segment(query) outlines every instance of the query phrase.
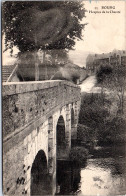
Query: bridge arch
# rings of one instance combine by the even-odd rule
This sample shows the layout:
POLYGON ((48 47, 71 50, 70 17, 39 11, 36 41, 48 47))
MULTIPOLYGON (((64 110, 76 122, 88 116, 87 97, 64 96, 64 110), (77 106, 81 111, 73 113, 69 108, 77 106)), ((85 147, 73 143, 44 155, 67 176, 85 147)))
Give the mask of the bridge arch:
POLYGON ((62 115, 60 115, 57 123, 56 130, 56 136, 57 150, 57 154, 61 149, 64 150, 65 146, 65 123, 64 119, 62 115))
POLYGON ((48 174, 47 163, 47 159, 44 151, 43 150, 39 150, 36 156, 32 165, 31 172, 31 184, 30 189, 31 195, 46 195, 48 194, 48 190, 47 185, 48 187, 48 174))

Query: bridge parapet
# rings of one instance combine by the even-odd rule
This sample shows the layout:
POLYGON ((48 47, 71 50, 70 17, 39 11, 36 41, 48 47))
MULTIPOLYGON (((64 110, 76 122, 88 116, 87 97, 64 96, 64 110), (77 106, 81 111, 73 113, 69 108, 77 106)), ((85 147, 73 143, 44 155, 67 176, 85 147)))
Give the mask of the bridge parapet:
POLYGON ((26 127, 32 124, 35 126, 36 123, 39 124, 39 120, 41 123, 43 122, 49 117, 51 112, 53 113, 59 109, 63 106, 69 103, 75 102, 79 100, 80 100, 80 88, 76 85, 72 84, 71 82, 65 81, 43 81, 39 82, 35 81, 37 82, 29 82, 7 83, 3 84, 2 94, 3 96, 3 140, 6 141, 11 137, 15 135, 26 127))

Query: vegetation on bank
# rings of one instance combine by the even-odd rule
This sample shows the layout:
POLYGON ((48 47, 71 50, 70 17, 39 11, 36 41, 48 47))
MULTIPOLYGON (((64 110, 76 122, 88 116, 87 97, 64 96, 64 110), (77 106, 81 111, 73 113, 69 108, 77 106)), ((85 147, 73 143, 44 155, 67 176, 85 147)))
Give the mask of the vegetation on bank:
POLYGON ((104 81, 107 75, 111 76, 112 74, 112 70, 113 72, 112 68, 107 66, 108 67, 99 67, 101 68, 97 71, 96 75, 98 83, 100 83, 104 81))
POLYGON ((101 67, 97 73, 96 75, 98 83, 98 86, 102 87, 101 88, 101 93, 95 94, 97 93, 87 94, 83 95, 81 105, 79 119, 78 135, 80 135, 81 140, 83 140, 85 136, 88 143, 88 141, 92 142, 97 141, 99 145, 103 145, 120 144, 126 141, 125 137, 126 131, 126 120, 125 115, 126 117, 125 103, 126 99, 125 94, 125 82, 126 72, 125 67, 116 66, 113 70, 111 67, 101 67), (86 126, 91 129, 86 131, 83 128, 83 126, 86 126), (81 131, 80 129, 81 126, 81 131))
POLYGON ((88 150, 86 148, 78 146, 72 148, 71 149, 69 156, 71 162, 72 160, 73 164, 83 167, 84 166, 85 166, 86 161, 88 156, 88 150))
POLYGON ((90 128, 82 124, 78 124, 77 131, 77 145, 82 146, 86 148, 91 151, 94 147, 96 145, 97 139, 96 135, 94 133, 93 129, 90 128))
POLYGON ((78 130, 78 136, 80 133, 81 137, 80 137, 82 141, 86 136, 87 143, 89 141, 93 143, 93 142, 97 141, 100 145, 104 145, 105 144, 109 145, 113 143, 121 143, 125 141, 125 132, 126 122, 124 117, 125 116, 120 114, 117 101, 116 99, 114 104, 114 100, 108 96, 104 95, 106 94, 100 93, 102 94, 85 94, 85 95, 82 99, 81 108, 79 118, 79 122, 80 124, 78 130), (81 125, 85 125, 89 128, 91 129, 88 133, 88 128, 86 132, 83 128, 79 128, 83 126, 81 125))
POLYGON ((75 161, 81 159, 80 163, 85 161, 87 157, 87 153, 86 148, 91 152, 94 148, 95 145, 105 146, 118 145, 124 144, 126 141, 125 135, 126 135, 126 111, 125 104, 126 100, 125 93, 125 80, 126 72, 125 67, 118 67, 118 66, 113 69, 110 67, 101 67, 96 75, 98 83, 97 85, 101 87, 101 93, 86 93, 82 95, 78 126, 77 131, 77 140, 76 147, 71 149, 71 153, 70 158, 75 161), (81 147, 83 150, 82 152, 81 147))

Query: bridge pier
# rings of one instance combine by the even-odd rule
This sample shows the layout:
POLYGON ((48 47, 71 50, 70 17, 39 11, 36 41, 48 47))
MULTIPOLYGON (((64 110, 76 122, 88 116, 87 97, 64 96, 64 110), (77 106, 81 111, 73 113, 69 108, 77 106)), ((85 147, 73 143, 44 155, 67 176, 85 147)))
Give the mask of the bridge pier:
POLYGON ((54 195, 56 191, 56 144, 55 142, 56 138, 54 130, 53 119, 52 115, 48 120, 48 167, 49 179, 49 183, 50 195, 54 195))
POLYGON ((76 102, 72 104, 71 113, 71 141, 73 141, 74 142, 77 138, 77 131, 78 119, 80 107, 80 101, 76 101, 76 102))

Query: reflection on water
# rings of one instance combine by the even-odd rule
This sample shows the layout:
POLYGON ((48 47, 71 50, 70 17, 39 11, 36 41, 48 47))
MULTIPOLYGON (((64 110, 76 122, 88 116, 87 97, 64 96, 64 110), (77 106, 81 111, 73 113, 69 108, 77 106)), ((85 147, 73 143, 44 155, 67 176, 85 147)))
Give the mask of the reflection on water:
POLYGON ((72 193, 70 192, 76 192, 79 188, 80 179, 81 179, 80 173, 81 169, 78 167, 74 165, 69 161, 57 161, 57 195, 68 195, 72 193))
POLYGON ((120 146, 122 147, 110 148, 106 148, 96 149, 96 150, 92 156, 92 158, 88 159, 87 164, 88 165, 83 168, 75 167, 75 166, 68 162, 57 162, 58 169, 57 172, 57 195, 71 195, 69 194, 76 195, 98 195, 96 194, 103 195, 122 195, 126 194, 126 186, 125 157, 124 146, 120 146))
MULTIPOLYGON (((88 162, 88 166, 84 169, 81 170, 81 180, 80 185, 81 183, 80 190, 81 191, 80 194, 83 195, 98 195, 96 194, 105 195, 110 195, 125 194, 126 192, 125 176, 124 173, 121 172, 122 168, 115 162, 115 160, 111 158, 104 158, 106 159, 100 158, 102 159, 89 159, 88 162), (121 170, 119 170, 120 168, 121 168, 121 170), (85 177, 86 175, 86 179, 85 177)), ((124 161, 123 159, 119 159, 118 162, 120 161, 122 166, 122 163, 124 163, 124 161)))

